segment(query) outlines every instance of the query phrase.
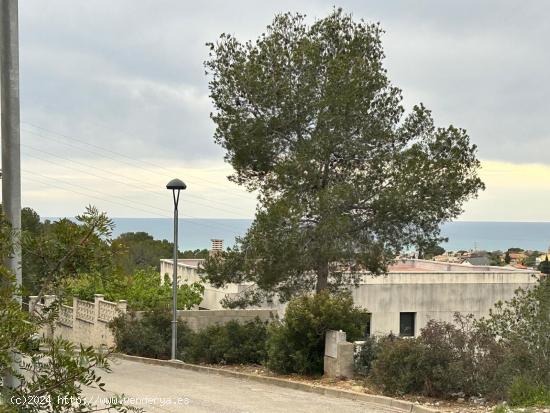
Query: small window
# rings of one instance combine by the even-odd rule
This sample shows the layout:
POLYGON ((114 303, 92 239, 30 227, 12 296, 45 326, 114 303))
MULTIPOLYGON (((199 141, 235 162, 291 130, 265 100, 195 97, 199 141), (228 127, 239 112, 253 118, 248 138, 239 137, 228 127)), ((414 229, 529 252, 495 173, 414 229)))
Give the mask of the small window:
POLYGON ((412 312, 400 312, 400 336, 409 337, 413 337, 415 334, 415 323, 416 313, 412 312))
POLYGON ((368 318, 365 325, 364 336, 366 337, 370 337, 371 333, 371 323, 372 315, 370 312, 368 315, 368 318))

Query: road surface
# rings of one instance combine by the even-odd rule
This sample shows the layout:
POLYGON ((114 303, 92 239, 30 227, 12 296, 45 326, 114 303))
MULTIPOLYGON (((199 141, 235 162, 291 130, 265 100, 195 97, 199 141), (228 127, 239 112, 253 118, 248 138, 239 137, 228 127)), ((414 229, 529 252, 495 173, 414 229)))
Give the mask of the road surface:
POLYGON ((338 413, 394 413, 399 411, 387 407, 370 404, 365 402, 343 399, 228 377, 163 366, 158 366, 114 358, 112 362, 112 374, 101 373, 103 380, 106 384, 106 393, 95 389, 86 389, 84 395, 87 400, 101 407, 107 399, 122 394, 135 406, 142 408, 147 412, 198 412, 221 413, 319 413, 323 412, 338 413))

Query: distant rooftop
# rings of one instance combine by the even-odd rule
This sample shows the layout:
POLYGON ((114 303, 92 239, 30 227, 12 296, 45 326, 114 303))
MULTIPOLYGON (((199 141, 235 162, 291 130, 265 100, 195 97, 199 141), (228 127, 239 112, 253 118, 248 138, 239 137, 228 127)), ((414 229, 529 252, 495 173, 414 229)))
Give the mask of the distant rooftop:
MULTIPOLYGON (((400 259, 388 268, 390 273, 426 273, 449 272, 466 272, 470 273, 475 272, 528 272, 532 273, 536 271, 516 267, 508 266, 504 267, 498 266, 463 264, 416 259, 400 259)), ((205 260, 201 259, 178 259, 178 266, 197 268, 199 264, 205 260)), ((162 259, 161 261, 172 264, 172 259, 162 259)))
MULTIPOLYGON (((205 260, 203 259, 186 259, 188 258, 183 259, 179 258, 181 259, 178 259, 178 266, 197 268, 199 263, 203 262, 205 260)), ((161 262, 166 262, 164 263, 172 264, 173 263, 173 259, 169 258, 170 259, 161 259, 161 262)))
POLYGON ((389 267, 389 272, 424 272, 422 273, 431 272, 516 272, 520 271, 527 272, 533 272, 532 270, 520 269, 519 268, 482 265, 462 264, 436 261, 416 259, 400 259, 389 267))

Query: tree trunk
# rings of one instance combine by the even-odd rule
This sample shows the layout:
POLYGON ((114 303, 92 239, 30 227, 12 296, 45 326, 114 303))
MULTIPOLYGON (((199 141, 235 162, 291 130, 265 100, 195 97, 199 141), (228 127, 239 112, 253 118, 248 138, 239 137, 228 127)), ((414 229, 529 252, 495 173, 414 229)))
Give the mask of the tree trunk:
POLYGON ((319 293, 324 290, 327 289, 328 285, 328 277, 329 269, 328 262, 322 262, 317 269, 317 276, 316 293, 319 293))

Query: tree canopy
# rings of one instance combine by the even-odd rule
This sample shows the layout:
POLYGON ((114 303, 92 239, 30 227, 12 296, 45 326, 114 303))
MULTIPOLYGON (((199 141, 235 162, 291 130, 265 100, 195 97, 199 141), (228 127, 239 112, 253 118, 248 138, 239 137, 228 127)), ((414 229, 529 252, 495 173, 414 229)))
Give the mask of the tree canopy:
POLYGON ((428 245, 419 245, 419 258, 429 260, 436 256, 441 255, 445 253, 445 249, 435 243, 432 243, 428 245))
MULTIPOLYGON (((107 356, 90 347, 77 346, 62 338, 46 338, 38 334, 40 327, 54 328, 64 294, 65 283, 88 271, 99 271, 112 261, 108 259, 109 249, 105 241, 109 238, 113 223, 105 214, 90 206, 83 214, 77 217, 77 223, 62 219, 45 230, 36 225, 39 221, 38 215, 29 209, 23 212, 23 233, 20 240, 22 247, 36 262, 31 279, 35 282, 33 286, 39 300, 46 294, 55 293, 58 298, 51 305, 43 306, 42 311, 35 311, 34 306, 30 306, 29 311, 23 311, 20 303, 15 297, 22 292, 14 287, 15 277, 2 263, 13 252, 14 234, 5 217, 0 213, 0 309, 0 371, 3 377, 11 378, 0 382, 0 410, 8 412, 94 412, 99 410, 83 397, 84 386, 103 388, 104 384, 99 374, 110 370, 107 356)), ((125 406, 117 401, 117 396, 100 410, 134 411, 131 406, 125 406)))
POLYGON ((171 258, 173 254, 173 243, 166 240, 155 240, 152 235, 145 232, 130 232, 119 235, 113 242, 113 246, 121 251, 118 255, 116 259, 117 264, 125 274, 132 274, 137 270, 152 267, 160 270, 160 258, 171 258))
MULTIPOLYGON (((116 263, 124 273, 129 275, 133 274, 138 270, 146 269, 153 267, 160 271, 160 259, 165 258, 172 258, 173 254, 173 242, 166 240, 157 240, 151 235, 145 232, 127 232, 119 235, 113 242, 113 248, 117 249, 120 253, 116 255, 116 263)), ((207 249, 197 250, 178 251, 178 258, 205 258, 209 254, 207 249)))
POLYGON ((232 250, 210 258, 205 265, 206 277, 214 284, 249 281, 256 283, 262 292, 277 293, 282 300, 315 287, 317 291, 355 281, 360 269, 382 274, 396 254, 406 246, 441 242, 439 224, 460 215, 464 201, 475 196, 484 186, 477 174, 476 146, 472 145, 465 130, 454 126, 436 127, 430 111, 420 103, 406 115, 400 90, 391 84, 383 64, 382 30, 379 25, 358 21, 338 9, 308 26, 304 15, 287 13, 278 15, 256 41, 241 42, 232 35, 222 34, 218 40, 209 44, 210 54, 206 63, 210 93, 215 109, 212 118, 216 126, 214 138, 226 151, 225 158, 236 170, 230 179, 259 193, 259 205, 251 228, 232 250))
POLYGON ((539 272, 540 270, 543 274, 550 275, 550 262, 547 255, 545 258, 545 260, 540 263, 539 266, 539 272))
POLYGON ((506 264, 510 264, 511 263, 511 259, 510 252, 508 251, 507 250, 504 257, 504 261, 506 264))

